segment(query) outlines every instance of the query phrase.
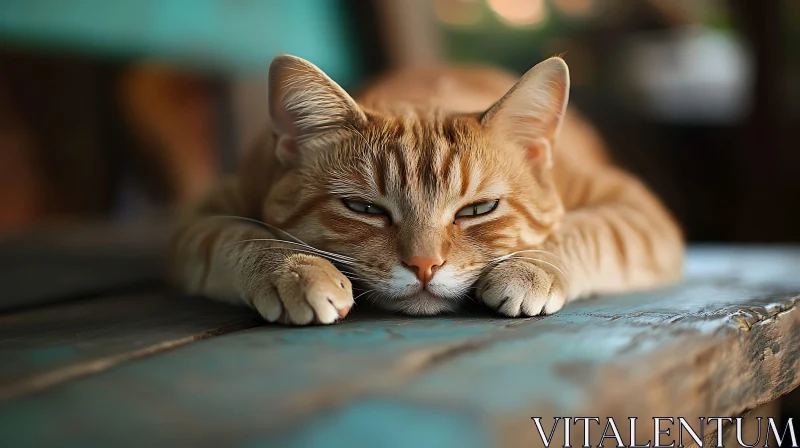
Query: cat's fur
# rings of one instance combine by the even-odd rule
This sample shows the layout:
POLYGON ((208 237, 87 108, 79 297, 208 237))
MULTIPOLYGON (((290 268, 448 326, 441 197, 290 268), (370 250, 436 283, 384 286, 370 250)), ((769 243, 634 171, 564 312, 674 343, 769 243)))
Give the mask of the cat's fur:
POLYGON ((298 324, 331 323, 346 315, 354 301, 350 279, 365 292, 360 300, 370 299, 387 308, 411 314, 433 314, 454 309, 470 295, 506 316, 528 316, 557 312, 567 301, 596 293, 609 293, 652 287, 674 281, 681 275, 684 249, 680 230, 660 202, 636 179, 610 164, 593 129, 568 108, 569 72, 563 60, 554 57, 537 65, 518 80, 503 71, 481 68, 413 69, 377 81, 356 101, 311 63, 285 54, 275 59, 270 70, 270 108, 273 124, 257 148, 246 156, 237 175, 226 179, 182 221, 174 237, 171 252, 175 278, 187 292, 252 306, 267 320, 298 324), (495 210, 482 216, 455 218, 457 211, 472 203, 500 199, 495 210), (380 206, 388 215, 359 214, 345 206, 342 199, 354 199, 380 206))

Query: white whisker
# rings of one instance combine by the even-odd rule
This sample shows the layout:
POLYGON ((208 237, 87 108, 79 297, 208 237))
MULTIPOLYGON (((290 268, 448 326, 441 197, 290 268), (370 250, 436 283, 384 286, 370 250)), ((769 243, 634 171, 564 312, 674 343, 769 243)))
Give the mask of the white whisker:
POLYGON ((287 244, 298 245, 321 254, 324 254, 333 257, 339 258, 348 261, 354 261, 354 259, 343 255, 318 249, 308 244, 276 239, 264 238, 256 238, 252 239, 249 239, 232 242, 225 245, 239 244, 249 242, 271 242, 287 244))
POLYGON ((271 250, 284 250, 292 252, 296 252, 314 255, 319 257, 324 258, 331 262, 340 263, 351 265, 355 265, 355 263, 346 261, 338 260, 331 258, 327 256, 311 250, 307 250, 294 248, 278 247, 263 247, 252 250, 257 252, 271 250))
POLYGON ((554 253, 549 251, 541 250, 530 249, 528 250, 522 250, 513 252, 490 260, 487 264, 497 261, 501 261, 509 257, 522 253, 541 253, 550 255, 559 260, 559 257, 554 253))
POLYGON ((543 263, 550 266, 561 274, 565 280, 566 281, 568 277, 566 275, 563 270, 554 264, 544 260, 534 258, 524 257, 510 257, 513 259, 521 259, 530 260, 530 261, 543 263))
POLYGON ((244 221, 251 223, 256 224, 269 230, 273 230, 284 234, 293 240, 304 245, 305 243, 284 230, 262 221, 255 219, 241 216, 231 215, 208 215, 210 216, 205 216, 201 219, 217 218, 226 219, 232 219, 244 221))
POLYGON ((354 301, 361 297, 362 296, 368 293, 374 292, 376 290, 372 289, 363 292, 357 296, 353 299, 354 301))

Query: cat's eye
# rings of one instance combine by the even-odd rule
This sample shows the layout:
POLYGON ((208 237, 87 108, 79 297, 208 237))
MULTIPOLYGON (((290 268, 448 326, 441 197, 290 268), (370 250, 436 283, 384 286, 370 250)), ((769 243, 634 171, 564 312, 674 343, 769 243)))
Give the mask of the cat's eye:
POLYGON ((498 205, 499 200, 494 200, 492 201, 488 201, 476 203, 466 206, 459 210, 456 214, 456 218, 465 217, 471 217, 483 215, 491 212, 495 210, 498 205))
POLYGON ((347 208, 355 212, 359 213, 375 215, 387 215, 386 211, 379 207, 373 204, 361 201, 345 199, 341 200, 347 208))

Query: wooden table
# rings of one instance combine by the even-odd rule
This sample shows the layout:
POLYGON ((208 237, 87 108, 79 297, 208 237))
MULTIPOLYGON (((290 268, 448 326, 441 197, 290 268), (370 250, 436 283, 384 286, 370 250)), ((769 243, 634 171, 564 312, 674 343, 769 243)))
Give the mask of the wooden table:
MULTIPOLYGON (((382 314, 358 308, 340 325, 296 329, 262 324, 249 311, 175 295, 155 281, 130 292, 124 288, 79 299, 0 313, 0 446, 415 446, 538 446, 542 444, 531 416, 541 416, 548 432, 554 416, 599 416, 627 424, 627 417, 677 416, 737 416, 790 392, 800 381, 800 247, 693 247, 689 254, 686 280, 682 285, 653 292, 596 298, 570 304, 554 316, 524 319, 499 318, 477 308, 456 316, 414 318, 382 314)), ((652 438, 652 427, 637 427, 642 442, 652 438)), ((596 446, 603 428, 593 428, 591 443, 596 446)))

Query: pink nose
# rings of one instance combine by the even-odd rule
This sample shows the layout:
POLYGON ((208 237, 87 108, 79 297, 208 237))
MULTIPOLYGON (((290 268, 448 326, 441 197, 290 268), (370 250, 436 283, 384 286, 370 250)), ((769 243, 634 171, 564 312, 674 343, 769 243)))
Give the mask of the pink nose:
POLYGON ((426 286, 433 276, 436 269, 443 265, 445 261, 441 257, 411 256, 405 263, 406 266, 413 271, 418 279, 426 286))

